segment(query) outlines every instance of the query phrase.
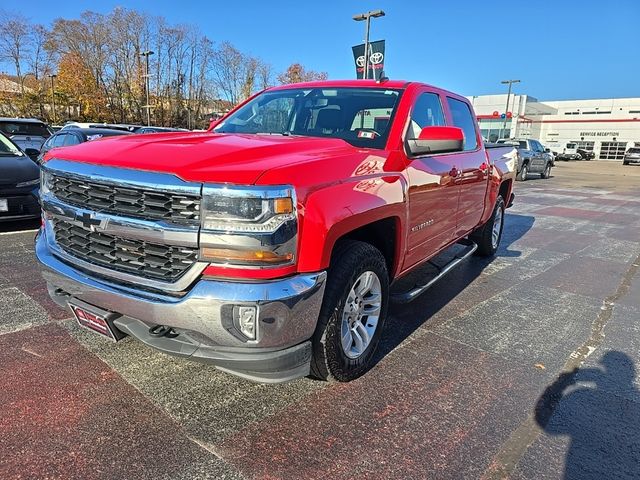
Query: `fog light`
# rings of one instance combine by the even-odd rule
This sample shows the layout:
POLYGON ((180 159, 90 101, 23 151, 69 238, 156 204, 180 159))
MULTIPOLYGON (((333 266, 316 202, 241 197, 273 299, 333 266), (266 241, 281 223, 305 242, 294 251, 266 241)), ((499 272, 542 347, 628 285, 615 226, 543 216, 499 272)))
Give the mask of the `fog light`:
POLYGON ((257 336, 257 326, 258 318, 257 307, 253 306, 236 306, 234 309, 234 318, 237 326, 241 333, 250 340, 256 340, 257 336))

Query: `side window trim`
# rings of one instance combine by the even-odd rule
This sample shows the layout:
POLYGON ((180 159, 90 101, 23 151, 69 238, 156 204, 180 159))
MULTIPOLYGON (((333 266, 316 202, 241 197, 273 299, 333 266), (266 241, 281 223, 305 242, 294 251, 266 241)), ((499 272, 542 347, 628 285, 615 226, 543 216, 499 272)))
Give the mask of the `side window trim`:
POLYGON ((441 124, 444 126, 448 125, 447 117, 444 103, 442 97, 438 92, 429 90, 422 90, 418 92, 412 105, 408 117, 409 121, 407 123, 403 136, 403 143, 407 140, 409 131, 412 127, 413 116, 416 106, 420 100, 424 95, 431 95, 435 97, 438 103, 440 111, 441 124))
MULTIPOLYGON (((447 119, 447 124, 451 126, 457 126, 454 121, 453 114, 450 101, 458 102, 464 105, 468 111, 472 123, 474 134, 475 142, 475 146, 469 149, 465 148, 462 152, 474 152, 480 150, 482 143, 478 138, 479 127, 477 120, 474 115, 473 109, 471 107, 468 102, 462 100, 448 95, 446 95, 447 119)), ((465 144, 466 142, 466 134, 465 136, 465 144)))

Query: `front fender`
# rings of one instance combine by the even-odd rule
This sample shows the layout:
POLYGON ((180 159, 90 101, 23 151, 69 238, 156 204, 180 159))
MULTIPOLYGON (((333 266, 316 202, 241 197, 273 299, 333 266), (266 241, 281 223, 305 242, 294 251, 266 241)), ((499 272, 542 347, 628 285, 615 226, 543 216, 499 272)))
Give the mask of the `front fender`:
POLYGON ((385 176, 350 179, 346 182, 332 185, 310 193, 307 197, 303 210, 303 219, 301 226, 298 271, 303 272, 313 272, 328 268, 335 243, 343 236, 361 227, 383 219, 394 218, 396 222, 396 260, 405 248, 405 238, 404 234, 407 221, 406 197, 407 185, 405 179, 399 175, 385 176))

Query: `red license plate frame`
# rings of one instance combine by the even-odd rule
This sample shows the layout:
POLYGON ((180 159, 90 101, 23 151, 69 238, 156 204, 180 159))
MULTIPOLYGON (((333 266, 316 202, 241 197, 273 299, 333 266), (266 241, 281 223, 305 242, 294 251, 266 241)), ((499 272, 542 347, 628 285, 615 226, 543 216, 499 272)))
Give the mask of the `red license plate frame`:
POLYGON ((101 335, 115 342, 119 340, 115 334, 112 327, 104 314, 98 313, 86 307, 77 305, 71 302, 67 302, 77 322, 80 326, 93 332, 101 335))

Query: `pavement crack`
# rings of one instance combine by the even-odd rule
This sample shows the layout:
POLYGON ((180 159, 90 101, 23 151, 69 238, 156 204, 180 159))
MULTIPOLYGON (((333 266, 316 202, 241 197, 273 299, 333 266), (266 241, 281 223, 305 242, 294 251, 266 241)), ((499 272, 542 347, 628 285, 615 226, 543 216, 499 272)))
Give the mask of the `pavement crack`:
MULTIPOLYGON (((577 373, 579 368, 583 363, 602 343, 605 337, 604 329, 611 318, 616 302, 628 293, 632 280, 640 269, 640 256, 638 256, 624 274, 615 292, 604 299, 600 312, 592 324, 590 337, 579 347, 571 353, 558 375, 558 379, 563 376, 571 380, 577 373)), ((482 476, 483 480, 490 480, 505 479, 510 476, 525 453, 542 432, 541 427, 536 423, 533 412, 512 433, 502 446, 482 476)), ((548 418, 552 416, 559 403, 559 399, 550 399, 551 411, 548 418)))
POLYGON ((189 440, 195 443, 203 449, 212 454, 218 459, 222 461, 225 461, 224 457, 214 448, 214 446, 207 442, 202 441, 191 435, 187 435, 189 440))
POLYGON ((44 356, 40 354, 31 350, 28 348, 23 346, 21 349, 23 351, 37 357, 41 358, 44 356))

